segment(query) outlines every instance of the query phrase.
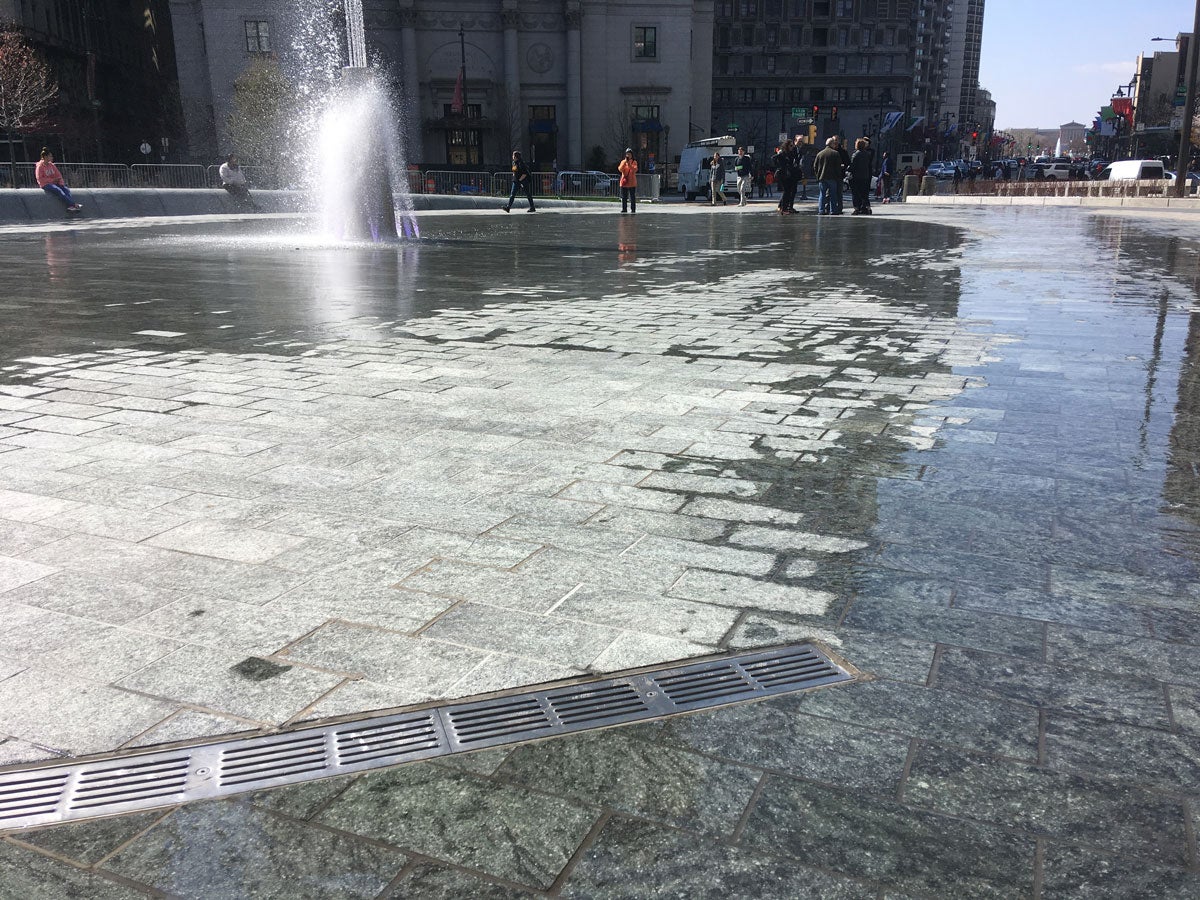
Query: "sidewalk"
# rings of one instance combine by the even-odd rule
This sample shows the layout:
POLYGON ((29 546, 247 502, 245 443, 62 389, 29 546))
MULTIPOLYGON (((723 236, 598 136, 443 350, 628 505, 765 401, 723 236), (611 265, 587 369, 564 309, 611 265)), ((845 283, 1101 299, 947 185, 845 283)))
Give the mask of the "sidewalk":
POLYGON ((709 897, 1106 897, 1195 895, 1198 722, 1195 453, 1195 243, 1156 222, 1061 211, 921 209, 891 204, 870 217, 654 214, 431 217, 422 246, 395 254, 277 245, 285 266, 249 240, 44 235, 7 244, 5 294, 15 298, 0 395, 0 595, 6 606, 0 633, 0 753, 10 762, 191 738, 741 648, 820 638, 875 680, 767 702, 154 813, 12 835, 0 841, 0 883, 21 896, 247 895, 450 896, 709 897))

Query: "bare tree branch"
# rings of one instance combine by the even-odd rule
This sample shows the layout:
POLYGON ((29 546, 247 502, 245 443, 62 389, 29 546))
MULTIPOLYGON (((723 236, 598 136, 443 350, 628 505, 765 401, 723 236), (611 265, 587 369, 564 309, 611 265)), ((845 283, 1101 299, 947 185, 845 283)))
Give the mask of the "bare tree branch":
POLYGON ((11 134, 31 130, 40 124, 58 96, 58 87, 51 74, 50 68, 15 30, 0 30, 0 129, 11 134))

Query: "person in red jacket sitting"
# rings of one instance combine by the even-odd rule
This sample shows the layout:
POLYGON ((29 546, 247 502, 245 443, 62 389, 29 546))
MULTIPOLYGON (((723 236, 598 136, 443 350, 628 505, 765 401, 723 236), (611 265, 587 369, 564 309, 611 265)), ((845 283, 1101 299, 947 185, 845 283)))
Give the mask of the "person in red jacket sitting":
POLYGON ((57 167, 55 166, 53 156, 48 148, 43 148, 40 155, 40 159, 35 168, 35 177, 39 186, 47 193, 55 196, 63 202, 68 212, 77 212, 82 208, 82 204, 75 202, 57 167))

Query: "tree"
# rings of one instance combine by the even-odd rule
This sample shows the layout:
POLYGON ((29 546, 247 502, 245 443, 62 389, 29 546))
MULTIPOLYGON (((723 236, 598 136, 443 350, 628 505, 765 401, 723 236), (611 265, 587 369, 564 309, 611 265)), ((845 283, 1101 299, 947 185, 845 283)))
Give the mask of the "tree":
POLYGON ((233 145, 231 149, 244 162, 272 167, 277 174, 282 174, 285 166, 292 162, 292 153, 298 152, 292 133, 297 121, 298 98, 293 86, 272 58, 255 59, 235 81, 232 100, 233 108, 227 120, 227 133, 233 145))
POLYGON ((47 65, 17 31, 3 28, 0 32, 0 127, 7 139, 10 183, 15 186, 15 160, 13 148, 14 135, 31 131, 41 124, 57 98, 58 87, 47 65))

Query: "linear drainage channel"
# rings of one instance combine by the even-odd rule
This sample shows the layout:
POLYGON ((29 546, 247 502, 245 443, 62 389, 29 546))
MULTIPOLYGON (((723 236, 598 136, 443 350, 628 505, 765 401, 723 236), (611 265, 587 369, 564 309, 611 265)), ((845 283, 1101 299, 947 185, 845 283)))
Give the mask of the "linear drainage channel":
POLYGON ((855 680, 856 675, 812 644, 805 643, 701 662, 677 665, 597 680, 421 709, 253 737, 67 764, 45 765, 0 774, 0 831, 122 814, 365 771, 474 750, 665 717, 855 680))

